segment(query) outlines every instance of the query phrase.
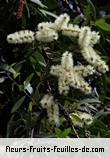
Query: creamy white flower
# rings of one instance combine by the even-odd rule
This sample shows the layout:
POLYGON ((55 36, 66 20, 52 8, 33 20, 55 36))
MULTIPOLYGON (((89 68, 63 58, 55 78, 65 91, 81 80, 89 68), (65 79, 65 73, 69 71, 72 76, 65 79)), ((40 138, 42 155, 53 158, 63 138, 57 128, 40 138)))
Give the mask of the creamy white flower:
POLYGON ((47 29, 52 29, 56 31, 61 31, 65 26, 66 28, 70 19, 70 18, 66 13, 61 15, 57 18, 56 18, 55 22, 51 23, 53 22, 43 22, 38 24, 38 29, 39 31, 47 29))
POLYGON ((83 112, 82 114, 80 111, 79 115, 80 119, 81 119, 88 125, 89 125, 93 122, 93 118, 90 114, 83 112))
POLYGON ((100 37, 99 32, 92 31, 92 35, 90 44, 92 47, 97 43, 99 42, 100 37))
POLYGON ((51 107, 51 106, 53 103, 53 96, 48 94, 44 95, 44 96, 40 102, 43 108, 51 107))
POLYGON ((38 24, 38 29, 39 31, 47 29, 53 29, 54 31, 54 23, 50 22, 43 22, 38 24))
POLYGON ((92 65, 99 71, 103 73, 105 73, 109 69, 107 65, 106 64, 96 52, 93 48, 94 44, 95 44, 99 41, 100 37, 99 33, 94 31, 91 31, 89 27, 85 26, 87 27, 82 27, 79 34, 79 43, 81 50, 83 56, 85 60, 86 60, 92 65))
POLYGON ((44 95, 40 102, 41 106, 47 110, 47 114, 50 121, 50 122, 53 121, 54 121, 57 126, 59 126, 59 108, 57 103, 55 103, 54 98, 52 95, 48 94, 44 95))
POLYGON ((81 51, 82 53, 82 54, 85 59, 86 60, 97 69, 99 69, 97 70, 101 72, 104 73, 109 70, 108 66, 106 65, 105 60, 104 62, 101 58, 91 46, 85 48, 81 51))
MULTIPOLYGON (((75 68, 74 70, 72 55, 71 53, 65 52, 62 56, 61 65, 52 66, 51 69, 50 73, 53 75, 58 77, 58 81, 59 93, 62 94, 66 95, 68 92, 70 88, 71 87, 79 89, 85 93, 90 93, 91 91, 91 87, 89 85, 84 79, 81 73, 78 72, 78 68, 76 72, 75 68)), ((80 69, 79 71, 81 71, 80 69)), ((76 66, 75 67, 76 69, 76 66)))
POLYGON ((81 27, 79 35, 79 44, 81 48, 84 48, 89 46, 93 47, 97 42, 98 44, 98 42, 100 38, 100 37, 99 33, 95 31, 91 31, 90 27, 86 26, 82 27, 81 27))
POLYGON ((19 44, 26 43, 30 43, 34 41, 35 40, 34 36, 34 32, 27 30, 21 30, 23 31, 19 31, 8 35, 7 38, 8 43, 17 44, 18 43, 19 44))
MULTIPOLYGON (((98 54, 96 52, 93 48, 94 45, 99 42, 100 37, 99 33, 95 31, 91 31, 90 27, 86 26, 79 28, 79 26, 77 25, 69 24, 70 18, 66 13, 65 14, 61 14, 54 22, 43 22, 38 24, 38 31, 34 33, 34 32, 28 30, 20 31, 14 33, 7 36, 7 41, 10 43, 16 44, 19 43, 30 43, 34 41, 35 39, 39 41, 40 42, 48 43, 58 39, 58 33, 60 32, 64 35, 70 37, 78 37, 78 42, 83 56, 86 61, 99 71, 103 73, 105 73, 109 69, 108 67, 98 54)), ((73 65, 72 55, 67 52, 63 55, 61 63, 63 69, 67 70, 72 69, 73 65)), ((90 71, 86 69, 83 71, 78 69, 82 68, 80 67, 81 68, 77 68, 79 73, 80 72, 84 74, 81 75, 84 77, 87 75, 95 73, 93 69, 89 67, 91 69, 90 72, 92 73, 86 73, 90 71)), ((65 93, 67 93, 68 89, 69 89, 66 82, 60 82, 59 80, 59 87, 61 87, 64 85, 65 88, 60 89, 60 93, 65 90, 65 93)), ((58 65, 55 69, 53 66, 52 70, 53 68, 54 73, 56 73, 60 71, 62 72, 62 68, 61 71, 58 65)), ((66 77, 65 80, 67 80, 66 77)))
POLYGON ((76 67, 75 65, 74 70, 84 77, 87 77, 89 75, 93 75, 95 72, 95 68, 94 70, 93 66, 89 65, 85 66, 81 65, 77 66, 76 67))
POLYGON ((93 122, 93 118, 92 115, 84 112, 78 112, 80 111, 74 113, 73 112, 70 116, 73 122, 76 126, 83 127, 84 124, 89 125, 93 122), (74 118, 78 117, 80 119, 77 120, 74 118))
POLYGON ((66 14, 62 14, 55 20, 54 25, 54 29, 58 31, 64 30, 63 29, 63 28, 67 27, 70 20, 70 17, 65 13, 66 14))
POLYGON ((62 34, 69 37, 78 37, 79 33, 80 33, 80 29, 78 25, 72 26, 74 25, 70 24, 66 27, 64 29, 63 27, 62 34))
POLYGON ((35 34, 35 37, 38 41, 47 43, 50 42, 51 42, 58 39, 58 33, 55 31, 51 29, 47 29, 39 31, 38 30, 35 34))
POLYGON ((73 69, 73 73, 70 80, 70 87, 75 87, 73 88, 79 89, 83 92, 87 94, 90 93, 91 93, 91 87, 89 85, 84 79, 82 75, 79 74, 81 73, 75 72, 73 69))
POLYGON ((73 67, 73 63, 72 54, 70 52, 69 54, 67 50, 65 53, 64 52, 62 56, 61 63, 62 67, 66 70, 71 70, 73 67))
POLYGON ((105 72, 109 71, 109 69, 108 65, 105 65, 107 64, 103 61, 100 61, 97 67, 98 70, 102 73, 107 73, 105 72))
POLYGON ((90 44, 92 36, 92 33, 89 27, 85 26, 83 27, 81 27, 79 35, 79 45, 81 49, 84 48, 88 47, 90 44))

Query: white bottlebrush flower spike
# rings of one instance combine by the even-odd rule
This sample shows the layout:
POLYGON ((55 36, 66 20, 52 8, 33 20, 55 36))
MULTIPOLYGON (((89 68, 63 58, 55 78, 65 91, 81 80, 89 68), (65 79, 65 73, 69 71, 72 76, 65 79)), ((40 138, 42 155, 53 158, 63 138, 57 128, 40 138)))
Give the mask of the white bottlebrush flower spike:
POLYGON ((97 43, 99 42, 100 36, 98 32, 92 31, 92 35, 90 44, 92 47, 97 43))
POLYGON ((54 27, 54 23, 50 22, 41 22, 43 23, 39 23, 38 26, 38 31, 46 30, 47 29, 51 29, 55 30, 54 27))
POLYGON ((79 45, 81 48, 82 49, 89 46, 91 41, 92 36, 92 32, 91 32, 90 28, 85 26, 84 28, 83 26, 80 30, 79 37, 79 45))
MULTIPOLYGON (((60 16, 56 18, 54 22, 42 22, 38 24, 38 31, 34 33, 34 32, 28 30, 16 32, 7 36, 7 41, 10 43, 15 43, 13 44, 22 43, 30 43, 36 40, 40 42, 48 43, 58 39, 58 33, 60 32, 64 35, 70 37, 74 37, 78 38, 78 42, 81 50, 81 52, 85 60, 90 64, 96 69, 102 73, 106 73, 104 72, 108 71, 108 67, 106 64, 92 47, 99 41, 100 37, 99 33, 95 31, 91 31, 91 28, 87 26, 84 26, 80 28, 79 27, 78 25, 69 24, 70 18, 65 12, 65 14, 61 14, 60 16)), ((65 88, 69 86, 65 85, 65 88)), ((60 83, 59 81, 59 85, 61 85, 60 83)))
MULTIPOLYGON (((67 52, 65 52, 62 56, 61 65, 52 66, 51 69, 50 73, 53 75, 58 77, 58 81, 59 93, 61 94, 65 94, 65 96, 68 92, 71 86, 72 87, 78 89, 79 89, 85 93, 89 93, 91 92, 91 88, 88 83, 84 80, 82 73, 80 73, 81 71, 81 69, 80 69, 76 71, 77 66, 74 67, 73 64, 72 54, 67 52)), ((86 67, 85 68, 86 70, 86 67)))
POLYGON ((8 35, 7 38, 8 43, 16 44, 19 43, 19 44, 22 43, 30 43, 34 41, 35 40, 34 37, 34 32, 27 30, 21 30, 23 31, 19 31, 8 35))
POLYGON ((58 33, 56 32, 60 31, 65 27, 67 27, 67 25, 70 19, 68 15, 67 14, 63 14, 59 16, 55 21, 56 22, 51 23, 53 22, 43 22, 38 24, 38 32, 36 32, 36 36, 35 36, 38 41, 48 43, 46 42, 51 42, 58 39, 58 33))
POLYGON ((46 30, 37 31, 35 35, 35 38, 40 42, 45 42, 46 43, 51 42, 58 39, 58 33, 51 29, 44 29, 46 30))
POLYGON ((61 15, 57 18, 56 18, 55 22, 51 23, 53 22, 43 22, 38 24, 38 29, 39 31, 48 29, 52 29, 56 31, 60 31, 64 29, 62 28, 67 28, 70 18, 66 13, 61 15))
POLYGON ((93 47, 97 42, 98 44, 98 42, 100 38, 100 36, 98 32, 92 31, 91 31, 90 27, 86 26, 83 27, 82 26, 79 32, 79 45, 82 49, 89 46, 93 47))
POLYGON ((88 77, 86 76, 93 75, 95 73, 95 69, 90 65, 85 66, 81 65, 77 66, 74 67, 75 72, 76 72, 83 76, 84 77, 88 77))
POLYGON ((81 51, 83 56, 85 59, 86 60, 97 69, 99 69, 97 70, 101 72, 104 73, 109 70, 108 66, 106 64, 96 52, 91 46, 87 47, 86 47, 81 51))
POLYGON ((53 96, 49 94, 45 94, 47 95, 44 95, 40 102, 41 106, 47 110, 47 114, 50 121, 54 121, 57 126, 59 126, 59 108, 57 103, 55 103, 53 96))
POLYGON ((70 23, 67 27, 63 28, 62 33, 64 35, 70 37, 78 37, 80 30, 79 26, 78 25, 74 25, 74 26, 71 24, 70 23))
POLYGON ((70 20, 70 18, 66 13, 61 15, 55 20, 54 24, 55 30, 60 31, 64 29, 62 28, 67 28, 68 24, 70 20))

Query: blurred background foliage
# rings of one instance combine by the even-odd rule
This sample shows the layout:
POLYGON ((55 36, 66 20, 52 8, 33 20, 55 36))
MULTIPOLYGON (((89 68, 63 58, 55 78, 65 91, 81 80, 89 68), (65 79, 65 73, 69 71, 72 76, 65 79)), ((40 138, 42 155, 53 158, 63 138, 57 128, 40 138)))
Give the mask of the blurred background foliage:
MULTIPOLYGON (((89 79, 93 89, 92 95, 85 95, 76 90, 72 90, 67 97, 58 94, 57 86, 57 81, 49 75, 49 69, 52 64, 59 63, 61 59, 61 54, 68 49, 69 51, 73 50, 73 41, 67 38, 62 37, 57 41, 50 44, 42 44, 35 42, 31 44, 26 44, 18 45, 8 44, 6 40, 7 35, 16 31, 21 30, 28 29, 33 31, 37 30, 38 22, 54 20, 55 17, 65 12, 69 14, 73 24, 77 24, 80 26, 88 25, 101 34, 101 42, 95 46, 101 52, 100 54, 110 66, 110 0, 37 0, 27 0, 22 2, 21 14, 17 12, 20 4, 20 0, 0 0, 0 137, 71 137, 110 137, 110 71, 105 75, 98 74, 95 76, 89 79), (61 125, 58 127, 48 121, 46 111, 40 106, 39 102, 44 94, 50 91, 60 102, 60 119, 61 125), (87 119, 79 117, 84 113, 88 114, 87 119), (91 115, 93 119, 92 123, 90 123, 91 119, 91 115)), ((74 55, 75 62, 85 62, 78 53, 78 48, 76 42, 74 41, 74 55)))

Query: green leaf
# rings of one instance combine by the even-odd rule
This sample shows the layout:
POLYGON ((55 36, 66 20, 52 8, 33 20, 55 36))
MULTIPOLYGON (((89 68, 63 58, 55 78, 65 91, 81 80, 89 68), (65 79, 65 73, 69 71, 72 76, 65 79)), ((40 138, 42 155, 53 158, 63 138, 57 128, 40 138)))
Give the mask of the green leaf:
POLYGON ((41 7, 43 8, 47 8, 48 7, 43 4, 42 3, 40 0, 31 0, 31 2, 33 2, 37 4, 41 7))
POLYGON ((72 116, 71 116, 73 123, 79 122, 83 122, 82 121, 78 115, 73 113, 72 112, 72 116))
POLYGON ((33 89, 30 83, 26 84, 25 85, 25 80, 24 83, 24 90, 27 90, 29 94, 32 94, 33 93, 33 89))
POLYGON ((12 67, 14 68, 16 72, 20 72, 20 71, 22 67, 25 62, 25 60, 18 62, 12 67))
POLYGON ((48 15, 52 17, 57 18, 57 15, 54 14, 48 11, 41 9, 40 10, 44 16, 47 16, 48 15))
POLYGON ((6 77, 1 77, 0 79, 0 83, 3 83, 5 81, 6 77))
POLYGON ((25 96, 24 96, 18 100, 12 109, 11 112, 12 113, 18 110, 24 101, 25 100, 25 96))
POLYGON ((110 32, 110 24, 109 24, 104 20, 106 19, 100 19, 95 22, 95 26, 96 26, 103 30, 104 31, 110 32))
POLYGON ((30 61, 34 70, 35 70, 36 62, 35 58, 31 56, 30 59, 30 61))
POLYGON ((33 106, 32 102, 29 103, 28 112, 32 112, 32 108, 33 106))
POLYGON ((96 11, 94 6, 91 0, 87 0, 89 7, 90 10, 92 15, 94 16, 95 19, 96 17, 96 11))
POLYGON ((4 92, 2 91, 0 91, 0 94, 4 94, 4 92))
POLYGON ((41 53, 36 52, 34 55, 35 58, 38 63, 43 66, 46 67, 46 62, 44 58, 41 53))
POLYGON ((20 72, 18 72, 12 67, 16 64, 15 63, 11 65, 4 64, 2 65, 4 70, 5 70, 11 73, 12 74, 14 79, 16 79, 20 74, 20 72))
POLYGON ((39 88, 39 85, 38 85, 35 90, 35 92, 33 96, 33 100, 35 101, 36 104, 39 100, 40 98, 39 88))
MULTIPOLYGON (((34 73, 31 73, 24 82, 23 85, 23 90, 27 90, 31 95, 33 93, 33 89, 30 83, 30 82, 32 79, 34 75, 34 73)), ((22 87, 21 86, 21 88, 22 88, 22 87)))
POLYGON ((25 86, 27 86, 31 81, 34 75, 34 73, 31 73, 27 78, 25 81, 25 86))
POLYGON ((88 22, 92 19, 94 19, 92 18, 96 19, 96 11, 94 6, 91 0, 87 0, 87 5, 85 7, 84 11, 84 15, 86 19, 88 22))
POLYGON ((68 128, 63 131, 61 129, 57 128, 55 128, 55 133, 56 137, 61 138, 67 138, 68 136, 71 132, 71 128, 68 128))
POLYGON ((71 128, 68 128, 64 130, 63 134, 66 138, 71 132, 71 128))
POLYGON ((51 9, 51 11, 56 9, 58 6, 58 2, 55 0, 43 0, 43 3, 47 6, 50 11, 51 9))
POLYGON ((55 131, 56 135, 60 137, 60 136, 62 132, 59 128, 55 128, 55 131))
POLYGON ((74 125, 76 125, 80 127, 82 127, 83 123, 79 116, 77 115, 79 114, 74 113, 73 112, 70 116, 72 120, 74 125))
POLYGON ((108 131, 109 130, 105 124, 101 121, 97 119, 94 119, 93 126, 97 129, 99 129, 99 131, 102 130, 108 131))
POLYGON ((93 103, 100 103, 100 102, 99 98, 86 98, 88 99, 84 99, 80 101, 80 104, 93 103))
POLYGON ((17 72, 13 74, 13 78, 16 79, 20 74, 20 72, 17 72))

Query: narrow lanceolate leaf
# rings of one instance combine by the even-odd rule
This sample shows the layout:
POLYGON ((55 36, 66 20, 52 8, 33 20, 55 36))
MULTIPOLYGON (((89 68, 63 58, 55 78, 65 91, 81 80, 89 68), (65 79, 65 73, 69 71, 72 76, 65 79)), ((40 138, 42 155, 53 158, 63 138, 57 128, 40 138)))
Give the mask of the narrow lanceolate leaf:
POLYGON ((25 81, 25 86, 27 86, 31 81, 34 75, 34 73, 31 73, 27 78, 25 81))
POLYGON ((56 16, 55 14, 45 10, 41 9, 40 10, 44 16, 47 16, 48 15, 52 17, 57 18, 57 14, 56 16))
POLYGON ((1 77, 0 79, 0 83, 3 83, 5 81, 6 77, 1 77))
POLYGON ((96 20, 96 12, 95 7, 92 2, 91 0, 87 0, 88 4, 92 14, 96 20))
POLYGON ((24 90, 27 90, 31 95, 33 93, 33 89, 30 83, 26 84, 24 80, 24 90))
POLYGON ((23 103, 25 99, 25 96, 24 96, 18 100, 12 109, 11 112, 12 113, 17 111, 23 103))
POLYGON ((45 67, 46 67, 46 62, 42 54, 37 52, 34 54, 34 57, 39 64, 45 67))
POLYGON ((109 24, 104 20, 106 19, 100 19, 95 22, 95 26, 96 26, 103 30, 103 31, 110 32, 110 24, 109 24))
POLYGON ((41 7, 44 8, 44 7, 47 8, 47 6, 46 6, 39 0, 30 0, 33 2, 37 4, 41 7))

